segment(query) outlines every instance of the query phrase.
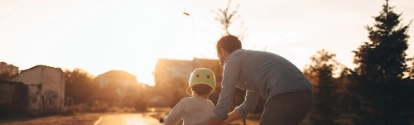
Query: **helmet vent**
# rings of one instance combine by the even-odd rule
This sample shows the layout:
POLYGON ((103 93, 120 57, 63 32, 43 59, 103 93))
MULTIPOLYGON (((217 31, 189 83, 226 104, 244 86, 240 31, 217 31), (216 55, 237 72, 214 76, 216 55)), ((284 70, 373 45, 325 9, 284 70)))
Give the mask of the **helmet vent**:
POLYGON ((210 78, 210 75, 207 75, 207 78, 210 78))
POLYGON ((196 74, 197 79, 199 76, 199 74, 196 74))

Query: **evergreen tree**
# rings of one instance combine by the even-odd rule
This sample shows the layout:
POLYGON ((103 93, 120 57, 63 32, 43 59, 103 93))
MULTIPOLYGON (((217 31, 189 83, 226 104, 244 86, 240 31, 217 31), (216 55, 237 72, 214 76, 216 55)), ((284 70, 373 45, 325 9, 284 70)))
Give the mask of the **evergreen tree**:
POLYGON ((409 125, 409 119, 413 118, 412 106, 411 95, 405 95, 409 92, 406 82, 404 80, 404 75, 408 70, 406 63, 406 55, 405 51, 408 49, 407 40, 410 37, 406 34, 409 26, 399 26, 401 14, 396 14, 393 10, 394 7, 390 7, 387 0, 379 16, 374 17, 375 23, 373 27, 369 26, 366 27, 369 33, 370 42, 366 42, 355 51, 354 63, 356 64, 354 81, 352 83, 351 89, 358 99, 357 117, 353 120, 356 125, 365 125, 369 124, 382 125, 409 125))

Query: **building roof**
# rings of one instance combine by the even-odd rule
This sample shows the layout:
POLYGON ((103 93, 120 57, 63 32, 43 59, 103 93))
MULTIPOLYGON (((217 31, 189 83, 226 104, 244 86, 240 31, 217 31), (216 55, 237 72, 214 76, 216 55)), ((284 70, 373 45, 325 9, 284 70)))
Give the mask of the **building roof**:
POLYGON ((40 67, 44 67, 51 68, 60 69, 63 73, 63 70, 59 68, 49 66, 45 65, 37 65, 28 69, 22 70, 21 69, 20 73, 14 75, 13 78, 13 79, 17 77, 18 75, 27 71, 29 71, 36 68, 40 67))

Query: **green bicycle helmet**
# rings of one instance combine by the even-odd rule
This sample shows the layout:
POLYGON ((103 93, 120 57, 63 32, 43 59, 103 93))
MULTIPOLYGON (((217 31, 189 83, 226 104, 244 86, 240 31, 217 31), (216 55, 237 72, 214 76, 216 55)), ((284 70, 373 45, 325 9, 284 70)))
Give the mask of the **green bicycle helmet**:
POLYGON ((187 94, 191 95, 191 93, 190 88, 195 85, 200 84, 202 84, 210 86, 212 89, 212 91, 213 93, 216 86, 216 82, 214 73, 209 69, 205 68, 197 68, 191 73, 189 81, 189 85, 187 89, 186 90, 187 94))

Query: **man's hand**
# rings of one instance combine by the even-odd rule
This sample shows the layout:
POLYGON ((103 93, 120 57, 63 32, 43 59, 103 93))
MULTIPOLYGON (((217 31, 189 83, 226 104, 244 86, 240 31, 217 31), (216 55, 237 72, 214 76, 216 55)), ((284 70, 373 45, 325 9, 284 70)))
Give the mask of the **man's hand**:
POLYGON ((229 112, 229 115, 227 119, 222 122, 222 125, 226 125, 227 124, 237 120, 243 117, 238 113, 238 111, 237 110, 233 110, 230 114, 229 112))
POLYGON ((210 120, 209 125, 221 125, 223 121, 224 120, 220 120, 222 119, 215 117, 214 117, 210 118, 210 120))

